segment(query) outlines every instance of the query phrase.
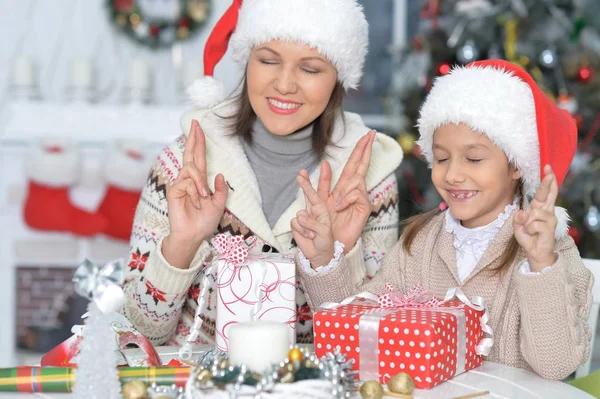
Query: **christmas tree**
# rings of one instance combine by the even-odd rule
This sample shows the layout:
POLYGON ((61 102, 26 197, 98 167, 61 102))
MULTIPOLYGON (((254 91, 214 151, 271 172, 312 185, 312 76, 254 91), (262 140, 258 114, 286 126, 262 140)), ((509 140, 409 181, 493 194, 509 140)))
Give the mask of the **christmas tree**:
POLYGON ((435 77, 447 74, 453 65, 464 65, 472 61, 494 58, 501 58, 519 64, 529 72, 543 89, 560 107, 569 111, 577 123, 579 135, 579 148, 568 175, 562 187, 558 205, 567 207, 573 220, 570 233, 578 245, 583 257, 600 258, 600 249, 597 244, 600 237, 600 137, 597 133, 600 128, 600 74, 596 73, 600 67, 600 2, 596 0, 429 0, 412 3, 418 5, 418 22, 414 28, 411 45, 401 51, 388 98, 389 113, 403 116, 403 129, 398 138, 405 151, 406 159, 398 170, 401 194, 400 206, 405 208, 404 217, 433 208, 438 205, 440 199, 430 182, 426 164, 420 157, 413 140, 419 135, 415 127, 419 109, 435 77))

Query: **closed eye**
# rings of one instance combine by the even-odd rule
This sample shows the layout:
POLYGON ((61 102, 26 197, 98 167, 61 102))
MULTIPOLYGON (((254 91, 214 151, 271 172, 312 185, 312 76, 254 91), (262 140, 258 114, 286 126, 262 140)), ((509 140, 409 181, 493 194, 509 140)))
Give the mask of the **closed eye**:
POLYGON ((483 160, 481 159, 477 159, 467 158, 467 161, 470 163, 478 163, 483 160))

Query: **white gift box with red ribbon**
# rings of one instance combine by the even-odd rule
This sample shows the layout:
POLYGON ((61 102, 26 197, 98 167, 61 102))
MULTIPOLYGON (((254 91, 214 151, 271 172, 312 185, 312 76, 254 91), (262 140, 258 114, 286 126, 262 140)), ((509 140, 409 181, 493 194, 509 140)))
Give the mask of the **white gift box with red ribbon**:
MULTIPOLYGON (((291 345, 295 343, 296 309, 296 277, 294 256, 276 253, 250 252, 254 248, 260 248, 260 243, 253 237, 246 241, 242 235, 234 236, 219 234, 212 240, 212 244, 219 255, 211 264, 205 274, 208 275, 216 271, 217 277, 216 329, 215 334, 217 350, 228 351, 228 331, 231 326, 240 323, 258 320, 263 320, 279 322, 288 326, 291 345)), ((180 358, 188 360, 191 343, 197 338, 202 321, 199 315, 206 296, 207 282, 205 280, 199 300, 195 323, 187 340, 189 344, 184 346, 180 352, 180 358)))

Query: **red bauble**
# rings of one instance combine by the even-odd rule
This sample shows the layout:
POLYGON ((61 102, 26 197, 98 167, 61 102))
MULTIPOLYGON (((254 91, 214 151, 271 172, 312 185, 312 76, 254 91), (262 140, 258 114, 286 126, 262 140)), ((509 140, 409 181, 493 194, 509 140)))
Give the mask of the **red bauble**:
POLYGON ((582 66, 579 68, 577 76, 579 81, 583 83, 587 83, 593 80, 594 74, 594 69, 589 66, 585 65, 587 66, 582 66))
POLYGON ((449 73, 451 68, 449 64, 447 63, 443 63, 439 65, 438 69, 438 73, 441 75, 445 75, 449 73))
POLYGON ((182 17, 178 22, 179 27, 184 27, 189 28, 191 23, 191 21, 190 19, 186 17, 182 17))
POLYGON ((127 13, 131 11, 132 10, 134 1, 132 0, 113 0, 113 4, 116 10, 123 13, 127 13))
POLYGON ((155 25, 151 25, 153 26, 150 26, 150 35, 153 37, 155 37, 159 35, 160 33, 160 27, 155 25))
POLYGON ((581 234, 577 228, 573 226, 570 226, 568 231, 568 235, 571 236, 571 237, 576 245, 578 245, 581 241, 581 234))

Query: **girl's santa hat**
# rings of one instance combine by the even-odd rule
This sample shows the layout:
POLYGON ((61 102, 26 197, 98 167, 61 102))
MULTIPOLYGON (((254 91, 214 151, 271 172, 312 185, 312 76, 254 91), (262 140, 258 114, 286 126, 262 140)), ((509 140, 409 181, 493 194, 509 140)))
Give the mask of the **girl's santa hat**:
MULTIPOLYGON (((568 112, 558 107, 539 87, 527 72, 515 64, 502 60, 476 61, 464 67, 456 67, 448 75, 437 78, 421 109, 418 124, 420 135, 419 145, 430 166, 433 160, 432 146, 434 133, 437 128, 448 123, 458 124, 462 123, 483 134, 504 151, 510 162, 520 170, 524 194, 529 198, 533 197, 540 183, 544 165, 550 164, 560 185, 566 176, 576 150, 577 140, 577 130, 575 122, 568 112)), ((557 207, 555 211, 558 219, 557 238, 567 234, 569 217, 565 210, 557 207)))
POLYGON ((368 24, 365 18, 362 6, 354 0, 257 0, 235 0, 215 26, 207 41, 204 52, 204 77, 195 81, 188 90, 193 105, 198 108, 208 108, 216 105, 226 98, 224 86, 213 78, 214 68, 224 55, 230 45, 233 60, 244 68, 253 47, 274 40, 278 40, 302 43, 316 49, 336 67, 338 74, 338 80, 346 90, 357 88, 361 77, 368 46, 368 24))

